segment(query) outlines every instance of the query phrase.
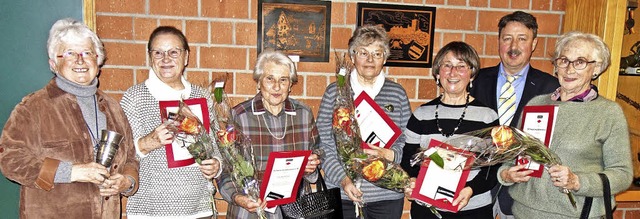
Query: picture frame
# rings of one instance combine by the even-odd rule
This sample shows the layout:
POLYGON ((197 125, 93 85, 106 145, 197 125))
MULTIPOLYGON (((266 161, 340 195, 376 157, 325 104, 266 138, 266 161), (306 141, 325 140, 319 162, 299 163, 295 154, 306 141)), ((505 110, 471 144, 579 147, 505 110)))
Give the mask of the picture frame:
POLYGON ((418 67, 423 68, 428 68, 432 67, 433 46, 433 38, 435 26, 436 11, 435 7, 383 4, 357 3, 357 26, 370 25, 378 25, 383 27, 388 33, 390 40, 389 44, 390 50, 390 54, 385 66, 418 67))
POLYGON ((331 1, 291 0, 258 0, 258 6, 257 51, 259 53, 268 48, 281 51, 288 55, 292 55, 299 56, 299 61, 304 62, 329 62, 331 22, 331 1))

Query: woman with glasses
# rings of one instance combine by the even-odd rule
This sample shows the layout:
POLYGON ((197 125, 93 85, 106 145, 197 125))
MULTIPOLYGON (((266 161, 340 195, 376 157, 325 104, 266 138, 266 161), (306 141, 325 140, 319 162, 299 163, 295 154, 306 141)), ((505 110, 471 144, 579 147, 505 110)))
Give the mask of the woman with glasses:
POLYGON ((503 165, 499 171, 498 181, 504 185, 511 185, 509 192, 515 201, 512 210, 516 218, 576 218, 580 216, 585 197, 593 197, 591 210, 588 214, 589 218, 601 218, 605 213, 603 199, 614 199, 613 195, 627 189, 631 184, 633 175, 627 123, 620 106, 614 102, 598 95, 598 89, 590 83, 608 68, 610 61, 610 51, 606 44, 596 35, 578 32, 570 32, 560 37, 556 43, 553 62, 560 86, 557 90, 549 95, 536 96, 526 106, 547 105, 554 105, 558 107, 552 141, 549 147, 562 160, 562 164, 549 167, 540 179, 527 177, 531 171, 522 171, 524 166, 503 165), (611 197, 603 197, 603 183, 597 173, 604 173, 610 181, 611 197), (558 191, 565 188, 574 193, 578 206, 577 210, 570 203, 566 195, 558 191))
MULTIPOLYGON (((421 147, 427 147, 431 139, 443 142, 449 139, 455 138, 467 132, 498 125, 498 116, 495 111, 480 102, 470 95, 471 83, 478 73, 480 66, 479 58, 475 50, 469 45, 463 42, 451 42, 440 49, 433 61, 434 65, 432 74, 442 92, 439 97, 417 108, 409 120, 405 131, 406 141, 401 165, 414 183, 420 169, 420 165, 411 166, 410 161, 421 147)), ((457 206, 458 212, 454 213, 438 209, 443 218, 492 218, 492 198, 490 191, 497 183, 496 175, 498 167, 485 167, 471 171, 464 187, 457 198, 453 200, 452 205, 457 206)), ((412 200, 410 213, 412 218, 438 218, 426 207, 412 200)), ((416 185, 412 183, 411 188, 404 191, 408 198, 416 185)))
POLYGON ((215 118, 209 91, 201 87, 189 83, 183 76, 184 70, 188 63, 189 49, 187 39, 181 31, 173 27, 161 26, 152 31, 147 47, 151 66, 147 80, 128 89, 122 98, 121 103, 133 131, 134 142, 137 154, 140 161, 140 187, 136 195, 130 197, 127 204, 127 215, 129 219, 144 218, 209 218, 213 214, 210 201, 210 192, 214 189, 211 180, 220 174, 219 153, 215 145, 214 159, 202 160, 201 165, 195 164, 179 167, 169 168, 168 160, 174 160, 176 154, 189 154, 185 147, 172 147, 171 154, 166 150, 165 145, 171 145, 175 138, 174 133, 169 130, 161 117, 159 101, 175 101, 183 99, 206 98, 209 110, 209 118, 215 118))
MULTIPOLYGON (((411 111, 407 95, 403 87, 395 82, 386 79, 386 75, 382 72, 383 66, 389 56, 389 39, 384 28, 377 26, 361 26, 355 30, 349 42, 349 53, 355 65, 349 81, 354 99, 363 92, 369 95, 384 111, 399 128, 404 131, 407 121, 410 117, 411 111)), ((364 218, 401 218, 404 194, 378 187, 364 180, 359 188, 354 183, 345 173, 340 163, 336 148, 336 144, 332 132, 332 116, 337 91, 335 82, 327 87, 321 102, 317 120, 317 124, 320 134, 320 146, 326 153, 325 160, 322 165, 326 175, 326 179, 328 187, 340 187, 342 192, 343 218, 355 218, 354 202, 365 202, 364 218)), ((369 149, 365 149, 365 153, 378 156, 394 162, 399 163, 402 156, 402 148, 404 144, 404 135, 401 135, 389 149, 373 146, 369 149)))
POLYGON ((128 196, 136 192, 138 182, 138 161, 136 160, 131 131, 124 114, 117 101, 98 89, 98 72, 105 59, 104 47, 97 35, 81 22, 70 19, 60 19, 50 29, 47 46, 50 68, 54 76, 45 87, 27 96, 16 106, 6 123, 0 139, 0 169, 7 178, 21 185, 20 206, 20 218, 120 218, 121 214, 120 194, 128 196), (102 130, 116 131, 124 136, 114 156, 110 167, 96 163, 96 153, 102 130))

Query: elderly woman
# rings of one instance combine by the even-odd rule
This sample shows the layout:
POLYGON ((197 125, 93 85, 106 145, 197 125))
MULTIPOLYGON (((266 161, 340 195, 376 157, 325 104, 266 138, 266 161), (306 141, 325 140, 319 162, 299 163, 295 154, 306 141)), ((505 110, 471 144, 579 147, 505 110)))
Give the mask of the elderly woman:
POLYGON ((549 148, 559 156, 563 164, 549 167, 548 174, 543 174, 542 178, 531 178, 527 175, 532 171, 521 171, 525 166, 503 165, 499 171, 499 182, 504 185, 512 185, 508 191, 515 201, 512 210, 516 218, 579 218, 582 207, 573 208, 566 195, 560 192, 559 189, 568 189, 575 195, 578 205, 582 205, 586 197, 594 197, 592 207, 589 216, 598 218, 604 215, 603 199, 613 199, 614 197, 603 197, 603 184, 597 173, 604 173, 610 181, 611 195, 628 189, 632 180, 632 168, 627 123, 621 108, 614 102, 599 96, 596 87, 590 83, 609 66, 610 50, 598 36, 577 32, 571 32, 562 36, 557 42, 553 61, 560 86, 556 91, 549 95, 537 96, 528 102, 527 106, 544 105, 556 105, 558 109, 552 142, 549 148))
MULTIPOLYGON (((312 112, 309 107, 298 101, 288 97, 292 87, 298 80, 295 64, 282 52, 268 50, 261 53, 257 59, 253 77, 257 84, 258 93, 252 98, 235 106, 232 110, 232 114, 239 130, 250 139, 256 160, 256 170, 261 172, 265 170, 270 152, 277 151, 310 150, 316 149, 319 139, 312 112)), ((236 188, 227 174, 223 174, 221 186, 221 196, 229 202, 226 218, 258 218, 256 212, 259 207, 264 208, 266 203, 262 201, 255 202, 236 188)), ((308 159, 305 169, 305 180, 315 182, 318 173, 317 166, 321 163, 316 154, 312 154, 308 159)), ((274 213, 266 212, 267 218, 283 218, 282 213, 278 207, 274 213)))
MULTIPOLYGON (((469 45, 463 42, 451 42, 440 49, 434 59, 434 66, 432 70, 432 74, 443 93, 437 98, 421 106, 414 111, 407 125, 406 140, 401 166, 412 178, 413 182, 418 175, 420 166, 411 166, 410 161, 421 147, 427 147, 431 139, 442 141, 457 137, 464 133, 492 126, 498 125, 498 116, 493 110, 474 98, 470 95, 471 83, 477 74, 480 66, 479 58, 475 50, 469 45)), ((496 175, 498 167, 485 167, 471 171, 464 187, 452 204, 459 208, 457 213, 442 210, 438 212, 445 218, 492 218, 492 199, 490 191, 497 183, 496 175)), ((412 200, 411 211, 411 218, 438 218, 427 208, 412 200)), ((409 197, 415 186, 412 182, 412 187, 404 192, 409 197)))
MULTIPOLYGON (((214 159, 203 160, 201 165, 196 164, 173 168, 168 167, 168 157, 165 145, 173 143, 174 135, 162 121, 159 105, 159 101, 174 101, 182 99, 199 98, 206 98, 211 96, 208 90, 190 83, 182 76, 188 63, 189 49, 187 39, 181 31, 173 27, 165 26, 160 26, 153 31, 147 44, 151 66, 147 80, 128 89, 121 100, 121 104, 132 127, 136 151, 140 161, 140 188, 136 195, 129 198, 127 205, 127 215, 129 219, 144 218, 202 218, 209 217, 213 214, 210 202, 210 194, 213 187, 211 180, 219 174, 220 166, 217 148, 214 144, 214 159)), ((215 118, 212 107, 212 102, 207 100, 209 111, 209 118, 215 118)), ((183 153, 187 155, 186 149, 177 147, 178 151, 173 151, 173 154, 183 153)))
POLYGON ((0 165, 3 175, 21 185, 20 208, 20 218, 120 218, 120 194, 128 196, 137 190, 138 167, 132 140, 132 135, 124 113, 116 101, 97 89, 98 81, 96 77, 105 59, 103 46, 97 35, 81 22, 70 19, 63 19, 57 21, 51 28, 47 45, 50 67, 54 75, 53 79, 42 89, 24 98, 11 114, 2 133, 0 140, 0 165), (96 151, 101 133, 104 129, 118 132, 124 136, 109 168, 95 162, 96 151))
MULTIPOLYGON (((361 26, 355 30, 349 42, 349 52, 355 65, 350 82, 354 98, 362 92, 366 92, 385 112, 400 129, 404 131, 407 121, 410 117, 411 111, 407 95, 402 86, 390 80, 386 80, 385 75, 382 71, 383 66, 389 56, 389 39, 384 28, 377 26, 361 26)), ((318 115, 318 123, 321 139, 320 147, 325 150, 326 156, 323 166, 326 176, 328 187, 340 187, 342 191, 342 200, 343 214, 345 218, 355 218, 354 202, 366 202, 363 213, 366 218, 400 218, 402 214, 403 200, 403 194, 390 190, 378 187, 366 181, 363 182, 360 188, 356 187, 351 179, 347 177, 340 163, 336 148, 336 144, 332 132, 332 113, 337 94, 336 83, 332 83, 327 87, 323 97, 318 115)), ((390 149, 375 147, 365 150, 365 153, 375 155, 396 163, 400 162, 405 139, 403 134, 393 144, 390 149)))

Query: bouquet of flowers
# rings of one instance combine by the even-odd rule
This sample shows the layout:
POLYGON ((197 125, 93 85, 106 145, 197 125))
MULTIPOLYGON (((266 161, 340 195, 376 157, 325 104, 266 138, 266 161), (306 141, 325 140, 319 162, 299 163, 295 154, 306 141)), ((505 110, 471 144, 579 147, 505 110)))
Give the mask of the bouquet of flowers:
MULTIPOLYGON (((507 126, 495 126, 466 133, 458 137, 446 141, 445 143, 452 145, 474 154, 475 160, 473 164, 464 168, 478 168, 506 162, 513 162, 519 156, 525 156, 537 162, 546 166, 560 165, 562 163, 559 157, 551 151, 538 139, 518 129, 507 126)), ((416 154, 411 161, 411 166, 429 159, 434 160, 435 163, 442 167, 445 161, 436 153, 429 153, 427 149, 421 152, 416 154)), ((575 209, 576 203, 573 195, 568 189, 561 189, 562 192, 567 194, 570 202, 575 209)))
MULTIPOLYGON (((241 188, 243 193, 257 203, 260 197, 260 187, 257 175, 259 173, 255 169, 255 159, 252 146, 249 139, 236 129, 231 114, 231 108, 228 102, 224 89, 225 77, 214 80, 212 84, 214 104, 213 107, 216 114, 216 125, 211 125, 215 135, 215 139, 218 144, 223 161, 224 171, 230 176, 233 183, 237 188, 241 188)), ((263 209, 258 209, 257 213, 260 218, 266 218, 266 214, 263 209)))

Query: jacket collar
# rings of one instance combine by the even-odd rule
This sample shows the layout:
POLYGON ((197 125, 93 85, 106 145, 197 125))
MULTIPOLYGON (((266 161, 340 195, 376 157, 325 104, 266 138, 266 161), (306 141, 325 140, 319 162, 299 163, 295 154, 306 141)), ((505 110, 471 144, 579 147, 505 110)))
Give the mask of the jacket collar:
MULTIPOLYGON (((258 93, 252 100, 251 109, 252 107, 252 113, 257 116, 257 115, 261 115, 267 112, 266 108, 265 108, 262 100, 263 100, 261 93, 258 93)), ((291 101, 290 98, 287 97, 284 102, 283 105, 284 103, 283 111, 287 114, 293 116, 297 115, 296 114, 296 110, 294 105, 291 101)))

